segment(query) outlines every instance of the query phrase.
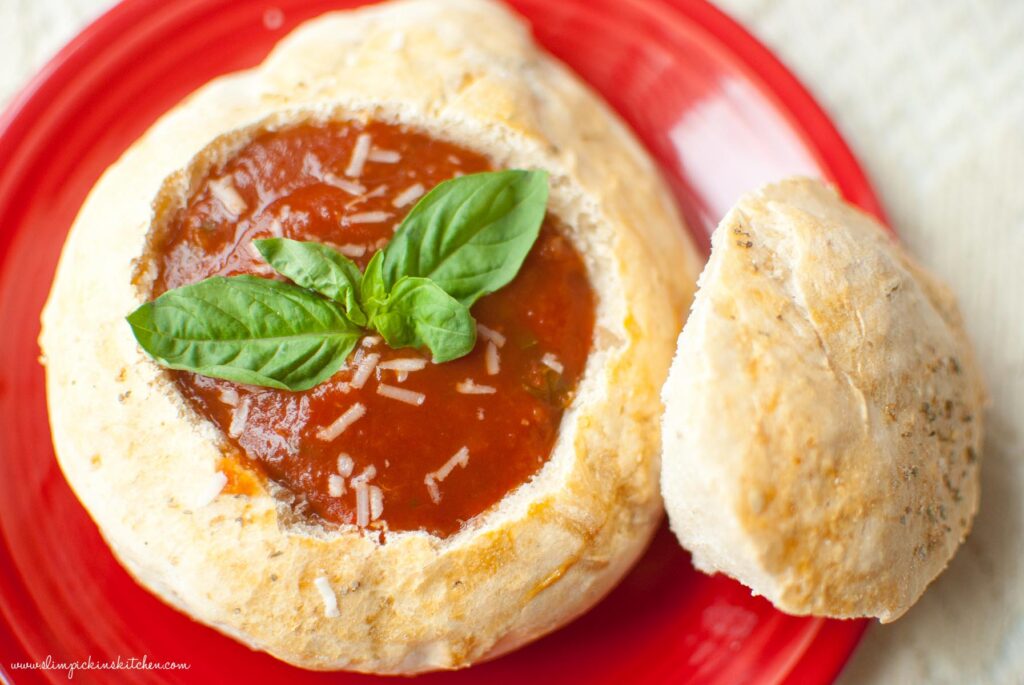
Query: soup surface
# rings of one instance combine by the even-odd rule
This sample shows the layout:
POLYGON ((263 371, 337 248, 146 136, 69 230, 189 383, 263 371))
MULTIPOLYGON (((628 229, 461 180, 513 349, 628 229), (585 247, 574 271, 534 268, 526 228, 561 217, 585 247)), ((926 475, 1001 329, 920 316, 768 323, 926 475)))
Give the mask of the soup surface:
MULTIPOLYGON (((477 344, 469 356, 433 365, 427 351, 390 349, 376 337, 366 336, 343 369, 328 381, 303 393, 253 387, 179 371, 173 372, 176 383, 195 410, 221 428, 232 453, 295 495, 297 511, 327 522, 353 524, 376 531, 423 530, 446 537, 532 477, 550 457, 564 411, 571 402, 590 350, 594 323, 594 298, 582 259, 549 214, 529 256, 512 284, 478 301, 471 310, 480 325, 477 344)), ((375 251, 384 246, 420 196, 440 182, 458 175, 490 170, 489 162, 479 155, 403 127, 376 122, 303 125, 262 134, 205 179, 174 218, 156 248, 158 272, 153 295, 215 275, 249 274, 277 277, 251 244, 252 239, 278 236, 331 244, 364 268, 375 251)), ((247 470, 227 467, 230 488, 244 492, 247 470)))

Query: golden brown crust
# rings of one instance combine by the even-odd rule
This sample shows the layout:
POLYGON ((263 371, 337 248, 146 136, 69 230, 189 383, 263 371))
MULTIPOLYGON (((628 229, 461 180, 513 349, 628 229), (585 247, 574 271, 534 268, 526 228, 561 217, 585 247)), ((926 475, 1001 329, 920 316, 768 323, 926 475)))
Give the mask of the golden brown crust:
POLYGON ((256 648, 308 668, 400 673, 458 667, 502 653, 557 627, 595 603, 635 561, 659 519, 657 418, 661 412, 659 393, 699 262, 652 164, 610 111, 560 65, 536 51, 524 27, 501 7, 477 0, 410 1, 324 16, 292 33, 257 70, 217 79, 160 120, 99 180, 71 231, 46 310, 41 344, 44 350, 52 429, 61 467, 117 556, 140 582, 192 616, 256 648), (451 540, 412 533, 394 535, 384 547, 352 530, 327 532, 286 520, 287 508, 265 491, 252 496, 222 494, 205 506, 202 495, 221 460, 218 431, 192 414, 164 373, 141 352, 123 320, 147 295, 130 283, 152 222, 188 192, 192 177, 253 131, 310 118, 369 117, 408 124, 486 154, 501 166, 540 166, 552 172, 551 209, 568 224, 588 266, 598 299, 596 346, 551 460, 536 478, 451 540), (327 617, 315 579, 325 577, 338 601, 340 618, 327 617))
POLYGON ((873 219, 843 203, 830 188, 810 180, 791 180, 769 186, 742 199, 717 228, 710 259, 665 390, 663 490, 673 526, 701 568, 732 574, 787 612, 845 617, 876 616, 887 622, 903 614, 944 567, 966 535, 978 506, 983 388, 951 294, 910 260, 873 219), (697 509, 710 486, 729 497, 707 518, 697 509))

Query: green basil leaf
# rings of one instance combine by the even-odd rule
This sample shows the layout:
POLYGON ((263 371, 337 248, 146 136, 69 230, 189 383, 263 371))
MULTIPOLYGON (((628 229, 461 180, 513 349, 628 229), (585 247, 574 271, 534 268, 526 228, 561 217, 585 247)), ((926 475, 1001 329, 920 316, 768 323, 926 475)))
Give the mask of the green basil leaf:
POLYGON ((439 363, 462 357, 473 349, 476 339, 476 328, 475 321, 468 308, 449 295, 431 280, 417 277, 403 277, 396 284, 387 298, 376 307, 370 323, 392 348, 413 347, 426 347, 430 349, 434 362, 439 363))
POLYGON ((388 292, 383 279, 382 270, 384 255, 383 251, 378 250, 369 261, 361 279, 360 286, 361 303, 369 321, 372 321, 378 308, 387 300, 388 292))
POLYGON ((344 305, 349 319, 359 325, 365 325, 367 319, 360 306, 359 287, 361 275, 357 265, 339 252, 324 244, 298 241, 284 238, 253 240, 257 249, 274 269, 298 285, 315 291, 344 305))
POLYGON ((480 297, 500 289, 514 278, 538 235, 545 214, 548 195, 548 174, 544 171, 507 170, 469 175, 442 182, 419 201, 405 218, 384 251, 382 270, 384 287, 390 291, 403 276, 428 278, 461 303, 470 306, 480 297))
POLYGON ((308 389, 328 379, 340 368, 362 335, 362 330, 347 318, 339 305, 296 285, 248 276, 212 277, 198 283, 170 290, 151 302, 144 304, 127 317, 136 338, 144 350, 165 366, 238 382, 295 391, 308 389))

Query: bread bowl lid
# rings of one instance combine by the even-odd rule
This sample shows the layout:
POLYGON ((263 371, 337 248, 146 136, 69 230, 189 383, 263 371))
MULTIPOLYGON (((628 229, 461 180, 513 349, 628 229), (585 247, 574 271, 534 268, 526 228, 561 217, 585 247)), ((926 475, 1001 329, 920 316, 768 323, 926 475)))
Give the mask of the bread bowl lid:
POLYGON ((913 262, 876 220, 842 201, 834 189, 810 179, 791 179, 759 189, 741 199, 726 215, 712 237, 712 247, 664 389, 662 490, 671 526, 699 570, 730 574, 787 612, 845 617, 876 616, 887 622, 901 616, 947 563, 969 529, 979 501, 978 460, 984 392, 952 295, 913 262))

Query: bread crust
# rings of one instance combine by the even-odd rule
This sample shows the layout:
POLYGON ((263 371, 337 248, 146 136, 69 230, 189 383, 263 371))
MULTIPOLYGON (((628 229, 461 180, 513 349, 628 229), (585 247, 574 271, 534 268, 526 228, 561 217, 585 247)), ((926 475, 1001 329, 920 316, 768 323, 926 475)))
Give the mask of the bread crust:
POLYGON ((497 4, 475 0, 408 0, 320 17, 294 31, 258 68, 214 80, 163 117, 104 174, 87 200, 70 233, 44 314, 42 338, 53 437, 61 469, 118 558, 137 580, 174 607, 254 648, 305 668, 405 674, 464 666, 506 652, 569 621, 601 598, 636 561, 660 518, 658 397, 700 262, 653 164, 618 119, 563 66, 538 51, 521 22, 497 4), (259 131, 302 121, 363 117, 406 124, 488 155, 497 166, 542 167, 551 173, 551 210, 565 222, 588 267, 598 303, 594 347, 575 402, 565 415, 552 459, 536 477, 447 541, 422 533, 394 533, 383 546, 352 528, 329 531, 294 520, 281 500, 265 488, 253 495, 221 494, 208 504, 198 504, 223 458, 219 431, 187 407, 166 372, 140 351, 123 317, 148 298, 147 235, 212 164, 259 131), (329 618, 315 580, 324 576, 337 600, 340 617, 329 618))
POLYGON ((834 190, 817 181, 794 179, 768 186, 743 198, 723 220, 713 236, 711 253, 663 395, 666 404, 662 488, 673 528, 701 570, 732 575, 788 613, 846 617, 875 616, 887 623, 904 613, 945 566, 967 534, 978 505, 984 388, 952 294, 911 260, 874 219, 844 203, 834 190))

